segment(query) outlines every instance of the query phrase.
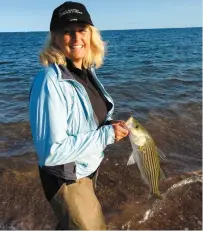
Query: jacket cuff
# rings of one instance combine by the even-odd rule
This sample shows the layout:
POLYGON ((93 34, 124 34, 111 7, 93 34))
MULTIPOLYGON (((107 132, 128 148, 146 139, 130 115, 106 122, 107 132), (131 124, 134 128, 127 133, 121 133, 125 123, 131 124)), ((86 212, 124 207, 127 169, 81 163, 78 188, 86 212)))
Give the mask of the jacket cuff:
POLYGON ((112 120, 107 120, 105 123, 105 125, 110 125, 111 121, 112 120))
POLYGON ((105 127, 108 127, 108 134, 107 141, 107 145, 112 144, 115 142, 115 135, 114 130, 112 125, 108 125, 105 127))

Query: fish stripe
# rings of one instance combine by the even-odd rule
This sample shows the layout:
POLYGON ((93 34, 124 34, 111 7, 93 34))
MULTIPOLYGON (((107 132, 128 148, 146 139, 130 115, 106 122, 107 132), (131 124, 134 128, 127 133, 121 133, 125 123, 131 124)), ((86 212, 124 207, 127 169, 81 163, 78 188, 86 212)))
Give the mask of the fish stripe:
POLYGON ((154 144, 153 140, 148 139, 144 146, 143 146, 141 150, 143 154, 143 163, 145 171, 146 174, 149 182, 149 184, 151 187, 151 193, 160 195, 159 189, 158 186, 159 176, 160 168, 158 156, 156 150, 155 144, 154 144))
POLYGON ((156 167, 153 160, 154 160, 153 156, 153 152, 152 147, 150 143, 150 141, 149 141, 146 146, 146 153, 148 153, 148 160, 149 166, 148 166, 150 171, 149 172, 151 180, 152 188, 153 192, 155 190, 153 190, 155 187, 155 179, 156 181, 155 175, 155 171, 156 167))
POLYGON ((153 163, 152 166, 154 166, 154 182, 153 180, 154 185, 153 189, 156 190, 156 193, 159 192, 158 187, 158 183, 159 173, 160 167, 158 161, 157 155, 155 147, 156 146, 152 144, 151 147, 153 147, 153 150, 151 150, 153 156, 151 156, 155 158, 152 158, 153 163))

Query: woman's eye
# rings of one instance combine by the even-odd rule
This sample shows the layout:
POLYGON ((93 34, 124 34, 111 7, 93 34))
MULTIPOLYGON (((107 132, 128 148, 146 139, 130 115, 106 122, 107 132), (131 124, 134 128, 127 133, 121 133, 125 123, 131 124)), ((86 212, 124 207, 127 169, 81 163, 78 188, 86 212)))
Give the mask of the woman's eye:
POLYGON ((67 30, 66 30, 62 33, 67 34, 71 34, 71 31, 67 30))
POLYGON ((88 32, 87 31, 86 29, 80 29, 79 32, 84 33, 88 32))

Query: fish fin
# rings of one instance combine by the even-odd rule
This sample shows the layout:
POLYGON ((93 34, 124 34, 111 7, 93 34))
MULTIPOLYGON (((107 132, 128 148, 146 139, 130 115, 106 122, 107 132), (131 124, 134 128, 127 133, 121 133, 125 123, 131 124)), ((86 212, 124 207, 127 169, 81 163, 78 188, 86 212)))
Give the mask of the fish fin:
POLYGON ((138 149, 140 152, 144 152, 145 151, 144 146, 139 146, 138 149))
POLYGON ((131 165, 136 163, 136 162, 133 156, 133 151, 130 155, 130 156, 128 160, 127 165, 131 165))
POLYGON ((159 181, 162 181, 166 179, 167 178, 165 172, 160 168, 160 169, 159 181))
POLYGON ((158 147, 157 149, 158 155, 160 159, 160 162, 163 163, 164 163, 167 158, 166 157, 166 156, 163 151, 161 151, 158 147))
POLYGON ((157 195, 159 194, 154 194, 150 193, 148 197, 148 198, 149 201, 153 201, 157 199, 162 200, 163 198, 161 194, 157 195))

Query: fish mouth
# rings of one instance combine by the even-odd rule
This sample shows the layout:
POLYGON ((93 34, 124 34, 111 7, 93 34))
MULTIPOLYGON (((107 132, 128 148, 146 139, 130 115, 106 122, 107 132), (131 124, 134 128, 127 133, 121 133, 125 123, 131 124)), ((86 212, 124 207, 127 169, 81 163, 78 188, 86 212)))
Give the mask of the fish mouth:
POLYGON ((125 123, 128 128, 131 128, 132 126, 132 122, 133 118, 131 116, 125 123))

